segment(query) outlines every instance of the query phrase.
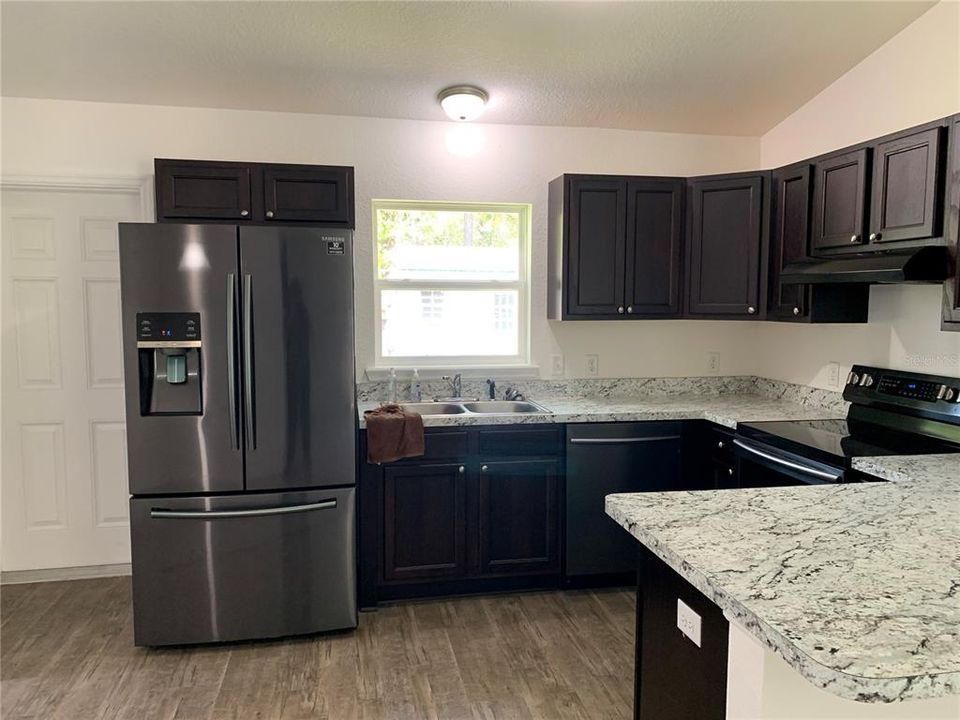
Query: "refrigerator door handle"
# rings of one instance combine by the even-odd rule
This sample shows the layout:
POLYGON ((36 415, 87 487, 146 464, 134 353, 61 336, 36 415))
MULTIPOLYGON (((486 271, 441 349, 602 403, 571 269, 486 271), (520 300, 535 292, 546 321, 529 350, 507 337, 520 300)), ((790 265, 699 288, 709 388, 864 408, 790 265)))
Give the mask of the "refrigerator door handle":
POLYGON ((180 511, 160 509, 151 509, 150 518, 169 519, 198 519, 203 520, 248 517, 257 517, 300 513, 328 509, 336 509, 337 501, 333 499, 313 503, 289 506, 244 509, 240 510, 208 511, 180 511))
POLYGON ((243 280, 243 348, 244 398, 247 447, 252 450, 257 447, 256 430, 254 382, 253 322, 252 313, 252 275, 244 273, 243 280))
POLYGON ((239 420, 236 402, 236 367, 238 360, 236 342, 236 276, 230 272, 227 277, 226 337, 227 341, 227 366, 228 404, 230 415, 230 436, 232 449, 240 449, 239 430, 239 420))

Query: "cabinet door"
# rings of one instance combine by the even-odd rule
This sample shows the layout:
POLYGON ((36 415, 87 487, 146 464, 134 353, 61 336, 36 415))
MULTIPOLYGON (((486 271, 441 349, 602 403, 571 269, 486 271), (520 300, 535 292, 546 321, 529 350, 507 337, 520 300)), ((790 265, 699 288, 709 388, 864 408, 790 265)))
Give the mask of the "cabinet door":
POLYGON ((617 315, 624 313, 626 198, 626 181, 605 179, 571 178, 569 194, 568 247, 568 275, 567 310, 570 315, 617 315))
POLYGON ((294 221, 339 224, 353 227, 353 169, 348 167, 270 165, 263 167, 264 218, 268 221, 294 221))
POLYGON ((638 180, 629 182, 627 188, 626 297, 626 314, 636 316, 677 316, 680 312, 681 256, 684 182, 680 180, 638 180))
POLYGON ((809 251, 809 221, 811 206, 811 167, 807 164, 799 164, 794 166, 774 171, 772 184, 773 224, 770 247, 770 295, 769 306, 772 316, 781 319, 803 319, 807 316, 809 287, 802 285, 784 285, 780 283, 780 273, 786 265, 807 258, 809 251))
POLYGON ((885 243, 930 238, 940 234, 941 143, 942 139, 942 127, 936 127, 887 141, 875 146, 869 242, 874 243, 885 243))
POLYGON ((505 461, 491 462, 481 465, 479 480, 479 570, 485 574, 514 574, 559 571, 558 534, 558 461, 505 461))
POLYGON ((383 572, 385 580, 449 578, 466 574, 466 479, 465 466, 460 464, 437 464, 433 465, 387 467, 384 471, 383 546, 383 572))
POLYGON ((844 247, 859 248, 865 241, 864 232, 866 209, 868 166, 869 157, 867 148, 856 151, 830 157, 815 163, 815 194, 812 251, 844 247))
POLYGON ((949 141, 950 151, 947 184, 946 222, 945 233, 946 241, 951 248, 955 263, 954 277, 947 280, 944 285, 943 301, 942 330, 960 331, 960 114, 951 119, 949 141))
POLYGON ((760 306, 760 262, 763 238, 763 175, 691 181, 691 226, 689 236, 689 313, 704 315, 750 316, 758 314, 760 306))
POLYGON ((251 167, 240 163, 217 163, 197 161, 172 161, 157 159, 155 163, 156 201, 157 220, 214 219, 241 221, 251 219, 251 167))

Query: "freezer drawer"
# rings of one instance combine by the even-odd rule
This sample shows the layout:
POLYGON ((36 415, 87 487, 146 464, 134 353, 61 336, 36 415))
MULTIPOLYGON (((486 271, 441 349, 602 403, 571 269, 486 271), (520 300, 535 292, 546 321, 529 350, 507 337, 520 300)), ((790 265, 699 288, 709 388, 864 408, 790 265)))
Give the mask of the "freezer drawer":
POLYGON ((356 627, 355 530, 355 491, 353 487, 318 491, 179 498, 132 498, 131 519, 135 645, 142 646, 199 643, 275 637, 356 627))

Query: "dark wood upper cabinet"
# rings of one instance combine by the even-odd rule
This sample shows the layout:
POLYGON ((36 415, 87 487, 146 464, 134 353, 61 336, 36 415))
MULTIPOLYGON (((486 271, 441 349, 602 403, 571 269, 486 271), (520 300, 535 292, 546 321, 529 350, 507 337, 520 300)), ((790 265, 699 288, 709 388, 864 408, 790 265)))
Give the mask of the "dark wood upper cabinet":
POLYGON ((782 269, 792 263, 801 262, 809 258, 809 233, 812 193, 812 166, 808 163, 801 163, 773 171, 771 184, 772 222, 770 241, 768 282, 768 319, 795 322, 830 322, 861 323, 867 321, 869 305, 869 285, 832 284, 812 286, 780 283, 782 269))
POLYGON ((293 221, 353 225, 353 169, 349 167, 339 167, 268 165, 263 168, 264 218, 268 221, 293 221))
POLYGON ((813 217, 812 252, 841 248, 859 247, 866 242, 865 231, 868 190, 869 149, 863 148, 856 151, 828 156, 816 162, 814 176, 815 196, 813 217))
POLYGON ((954 276, 944 283, 943 300, 942 329, 960 332, 960 114, 949 119, 949 160, 947 178, 944 236, 951 251, 954 264, 954 276))
POLYGON ((716 316, 756 318, 763 316, 762 295, 761 260, 767 235, 766 230, 767 205, 764 196, 769 174, 761 173, 697 178, 689 181, 690 221, 688 236, 688 314, 692 316, 716 316))
POLYGON ((239 163, 221 163, 165 160, 157 159, 155 163, 156 205, 158 220, 168 219, 181 221, 189 219, 242 221, 252 218, 251 166, 239 163))
POLYGON ((871 191, 872 198, 868 242, 873 243, 889 243, 938 237, 941 233, 942 148, 944 129, 939 126, 916 132, 910 132, 876 144, 873 149, 873 177, 871 191))
POLYGON ((573 178, 569 186, 568 253, 567 314, 572 316, 609 315, 623 314, 624 302, 626 223, 626 183, 620 180, 573 178))
POLYGON ((809 286, 781 284, 779 278, 781 270, 790 263, 801 261, 809 257, 809 223, 811 211, 812 187, 812 168, 806 162, 772 172, 772 214, 773 222, 770 243, 770 276, 769 283, 770 295, 768 311, 771 316, 778 319, 798 319, 808 317, 809 286))
POLYGON ((489 461, 481 465, 479 479, 479 572, 483 574, 557 572, 559 568, 559 546, 558 537, 559 505, 558 490, 559 462, 555 460, 489 461))
POLYGON ((325 224, 353 228, 355 220, 353 167, 297 165, 155 159, 157 221, 184 221, 195 220, 203 222, 325 224))
POLYGON ((466 534, 466 477, 464 465, 458 463, 387 467, 383 472, 383 579, 388 581, 461 577, 467 573, 466 534))
POLYGON ((550 290, 547 316, 552 319, 632 319, 650 317, 679 317, 681 308, 681 258, 683 235, 684 179, 610 176, 564 175, 551 182, 549 190, 549 240, 550 290))
POLYGON ((646 180, 638 179, 627 182, 627 222, 625 302, 627 315, 647 317, 677 317, 681 310, 681 258, 683 239, 684 181, 679 179, 669 180, 646 180))

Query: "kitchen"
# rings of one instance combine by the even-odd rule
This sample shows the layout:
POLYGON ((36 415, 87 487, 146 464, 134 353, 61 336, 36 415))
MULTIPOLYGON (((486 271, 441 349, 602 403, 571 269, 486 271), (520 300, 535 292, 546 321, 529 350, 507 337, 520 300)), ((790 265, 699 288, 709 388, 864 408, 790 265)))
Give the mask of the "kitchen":
MULTIPOLYGON (((268 92, 271 64, 244 65, 250 96, 205 81, 202 66, 190 66, 190 83, 175 83, 173 69, 150 88, 135 80, 153 56, 172 58, 163 33, 215 32, 216 9, 193 4, 184 16, 158 8, 4 4, 4 715, 467 716, 485 711, 495 717, 628 717, 633 712, 635 582, 609 569, 590 545, 622 537, 629 550, 643 544, 668 546, 716 582, 685 577, 731 618, 729 642, 755 660, 749 672, 728 673, 727 700, 738 697, 749 706, 790 648, 734 635, 744 602, 734 582, 718 580, 738 558, 703 556, 659 524, 671 503, 656 491, 716 487, 740 461, 733 452, 734 429, 755 422, 847 418, 848 406, 871 409, 871 393, 887 369, 948 379, 960 376, 960 334, 950 331, 955 284, 931 282, 835 285, 846 293, 844 322, 779 317, 765 257, 746 255, 746 275, 732 275, 708 250, 745 191, 761 198, 743 217, 760 253, 777 240, 771 171, 862 152, 880 158, 884 144, 936 127, 933 170, 941 169, 945 202, 953 130, 946 125, 957 111, 957 3, 797 9, 790 23, 868 24, 874 34, 842 59, 830 54, 836 35, 807 50, 807 68, 781 62, 782 85, 798 88, 779 106, 762 78, 727 79, 726 92, 742 84, 752 104, 726 116, 715 97, 704 95, 702 118, 683 110, 682 91, 646 96, 641 110, 617 114, 621 97, 608 94, 602 122, 584 121, 590 88, 562 97, 542 120, 515 93, 543 91, 457 69, 489 92, 489 102, 475 121, 447 121, 436 94, 461 78, 431 71, 413 85, 372 85, 366 104, 344 111, 303 90, 268 92), (131 395, 131 365, 121 367, 120 272, 117 223, 161 221, 156 232, 169 232, 192 216, 167 212, 163 160, 258 163, 250 177, 285 165, 354 169, 336 181, 354 194, 346 215, 330 216, 347 231, 345 256, 319 238, 322 261, 352 260, 357 406, 349 422, 388 399, 393 367, 397 399, 408 402, 414 367, 424 401, 453 393, 440 376, 461 374, 464 403, 489 397, 488 377, 499 400, 509 385, 549 412, 424 414, 427 455, 380 466, 358 461, 355 634, 160 652, 134 648, 126 439, 134 420, 147 424, 131 395), (380 229, 401 210, 509 215, 509 252, 475 262, 473 280, 503 296, 489 313, 517 341, 481 363, 482 347, 502 336, 454 334, 472 321, 441 325, 443 338, 463 338, 462 361, 426 362, 392 349, 436 326, 438 290, 450 300, 465 289, 455 279, 390 276, 424 269, 382 243, 380 229), (583 227, 593 239, 580 267, 602 267, 607 238, 634 238, 630 217, 662 198, 710 213, 710 199, 729 192, 733 203, 703 227, 700 277, 714 268, 737 281, 742 307, 710 308, 710 292, 690 292, 690 227, 687 214, 666 231, 673 248, 628 278, 636 243, 615 252, 609 283, 602 273, 581 278, 580 307, 569 304, 572 205, 596 213, 583 227), (607 519, 602 497, 618 491, 613 473, 590 473, 600 456, 612 468, 654 468, 648 493, 620 512, 636 514, 649 534, 634 538, 607 519), (89 681, 66 671, 91 626, 100 628, 89 681), (420 305, 417 320, 389 335, 391 324, 406 320, 396 299, 412 284, 420 305), (135 69, 115 63, 121 40, 148 48, 135 69), (181 662, 198 673, 194 684, 171 676, 154 687, 136 671, 176 674, 181 662), (575 440, 652 439, 627 446, 606 442, 619 460, 575 440), (571 477, 598 498, 576 503, 571 477), (643 498, 656 503, 659 520, 644 515, 643 498), (746 701, 731 678, 749 678, 746 701), (611 530, 585 538, 569 528, 611 530), (532 523, 516 507, 543 510, 532 523), (579 552, 585 571, 566 573, 579 552)), ((560 37, 586 22, 577 47, 593 50, 623 12, 637 25, 687 26, 691 46, 698 31, 729 52, 750 26, 711 4, 696 5, 702 19, 675 8, 514 6, 513 14, 478 16, 522 29, 553 19, 560 37)), ((259 36, 266 21, 279 35, 328 19, 332 27, 380 30, 386 55, 390 25, 427 16, 349 4, 235 11, 237 37, 259 36)), ((931 694, 860 702, 835 692, 844 704, 799 717, 956 716, 948 682, 912 682, 931 694)), ((840 484, 827 490, 909 494, 892 477, 927 485, 915 496, 922 503, 934 490, 920 460, 902 468, 853 459, 844 472, 871 473, 887 483, 840 484)), ((734 507, 742 493, 823 493, 822 487, 672 493, 729 513, 749 532, 756 500, 734 507)), ((753 32, 761 28, 787 43, 788 6, 755 9, 753 32)), ((252 275, 253 298, 263 297, 257 273, 273 261, 235 265, 237 313, 247 307, 243 275, 252 275)), ((956 211, 937 214, 935 192, 927 237, 956 241, 956 211)), ((782 695, 798 699, 808 690, 830 696, 809 674, 790 667, 782 695)), ((916 674, 956 676, 956 655, 920 652, 933 666, 916 674)), ((676 71, 690 92, 705 92, 706 61, 676 71)), ((810 284, 809 311, 830 307, 835 287, 810 284)), ((240 245, 267 217, 201 227, 233 228, 240 245)), ((473 17, 450 6, 434 19, 461 29, 473 17)), ((201 353, 209 350, 223 314, 203 319, 201 353)), ((939 518, 956 508, 956 490, 930 501, 939 518)), ((811 169, 808 189, 811 213, 824 182, 811 169)), ((945 541, 949 568, 951 531, 931 529, 931 548, 945 541)), ((894 457, 932 450, 918 437, 894 457)), ((769 709, 729 717, 796 717, 769 709)), ((189 312, 192 308, 136 307, 132 312, 189 312)), ((864 166, 859 187, 879 188, 864 166)), ((870 214, 864 209, 862 243, 869 242, 870 214)), ((338 387, 323 370, 314 387, 338 387)), ((267 444, 271 426, 261 420, 257 438, 267 444)), ((259 372, 269 349, 254 348, 259 372)))

